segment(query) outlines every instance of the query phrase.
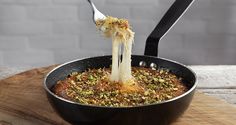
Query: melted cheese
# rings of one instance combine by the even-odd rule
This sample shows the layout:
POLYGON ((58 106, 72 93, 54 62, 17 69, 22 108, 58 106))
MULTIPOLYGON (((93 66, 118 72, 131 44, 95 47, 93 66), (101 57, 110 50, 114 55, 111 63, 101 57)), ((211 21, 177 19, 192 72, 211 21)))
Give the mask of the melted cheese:
POLYGON ((131 58, 132 44, 134 40, 134 33, 131 29, 129 24, 127 20, 123 19, 120 19, 108 16, 105 20, 97 20, 96 22, 97 28, 103 32, 105 36, 112 39, 112 70, 110 78, 111 81, 117 81, 127 84, 133 83, 131 82, 127 82, 130 81, 132 79, 131 70, 131 58), (121 50, 121 46, 123 46, 122 59, 122 61, 119 60, 119 54, 121 50))

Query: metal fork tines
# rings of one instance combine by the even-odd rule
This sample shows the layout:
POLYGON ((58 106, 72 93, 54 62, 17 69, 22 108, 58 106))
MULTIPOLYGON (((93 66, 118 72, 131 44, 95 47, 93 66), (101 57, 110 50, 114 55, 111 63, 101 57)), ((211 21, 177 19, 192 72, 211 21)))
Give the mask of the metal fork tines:
POLYGON ((94 4, 91 0, 87 0, 90 4, 92 8, 93 12, 93 21, 96 22, 96 20, 101 19, 106 19, 106 16, 98 10, 94 4))

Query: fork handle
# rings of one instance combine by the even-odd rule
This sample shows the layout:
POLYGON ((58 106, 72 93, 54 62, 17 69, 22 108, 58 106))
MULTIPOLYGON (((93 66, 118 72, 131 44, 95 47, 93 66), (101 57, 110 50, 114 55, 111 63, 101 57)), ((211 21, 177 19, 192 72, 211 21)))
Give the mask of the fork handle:
POLYGON ((92 13, 93 17, 92 15, 93 21, 95 24, 96 22, 95 23, 95 18, 94 15, 96 10, 97 12, 97 9, 93 3, 93 2, 90 1, 92 0, 87 0, 89 3, 91 5, 93 14, 92 13))

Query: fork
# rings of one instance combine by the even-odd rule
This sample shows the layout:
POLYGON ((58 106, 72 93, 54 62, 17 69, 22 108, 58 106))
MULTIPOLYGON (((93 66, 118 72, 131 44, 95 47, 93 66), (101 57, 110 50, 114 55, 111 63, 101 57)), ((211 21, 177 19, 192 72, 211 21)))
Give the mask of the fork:
POLYGON ((96 22, 96 20, 100 19, 104 19, 102 20, 106 19, 106 16, 98 10, 94 4, 91 0, 87 0, 90 4, 93 11, 93 20, 95 24, 96 22))

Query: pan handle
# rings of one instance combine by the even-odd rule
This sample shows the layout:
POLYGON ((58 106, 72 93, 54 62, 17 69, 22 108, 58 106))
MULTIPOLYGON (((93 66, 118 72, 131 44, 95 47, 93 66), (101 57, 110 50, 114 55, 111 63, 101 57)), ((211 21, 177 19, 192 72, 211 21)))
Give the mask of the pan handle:
POLYGON ((176 0, 168 10, 162 18, 158 24, 152 32, 148 37, 146 41, 146 43, 144 55, 151 56, 158 56, 158 46, 159 42, 174 25, 186 11, 190 6, 193 2, 195 0, 176 0))

